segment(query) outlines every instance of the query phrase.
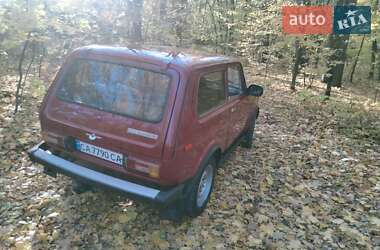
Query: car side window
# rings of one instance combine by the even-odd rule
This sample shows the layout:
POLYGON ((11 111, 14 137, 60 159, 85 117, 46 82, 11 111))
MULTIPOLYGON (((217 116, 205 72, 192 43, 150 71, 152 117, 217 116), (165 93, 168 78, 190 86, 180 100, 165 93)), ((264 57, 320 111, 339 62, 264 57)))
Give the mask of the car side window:
POLYGON ((225 102, 226 97, 225 94, 225 71, 218 71, 216 72, 208 73, 201 76, 199 81, 198 94, 198 102, 197 106, 198 114, 201 115, 225 102))
POLYGON ((241 71, 241 67, 238 65, 232 65, 228 66, 228 96, 230 97, 237 96, 243 94, 244 90, 244 84, 243 86, 244 80, 243 82, 241 71))

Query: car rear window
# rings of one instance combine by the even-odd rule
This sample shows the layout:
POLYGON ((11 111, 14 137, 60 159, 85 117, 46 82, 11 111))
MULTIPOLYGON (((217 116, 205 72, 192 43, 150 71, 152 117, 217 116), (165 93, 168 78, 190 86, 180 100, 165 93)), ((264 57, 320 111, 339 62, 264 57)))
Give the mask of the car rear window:
POLYGON ((157 122, 161 120, 165 110, 170 83, 170 77, 164 74, 138 68, 113 63, 91 60, 85 60, 81 59, 73 62, 64 75, 57 92, 57 97, 65 101, 84 105, 105 111, 112 112, 133 117, 142 120, 150 122, 157 122))

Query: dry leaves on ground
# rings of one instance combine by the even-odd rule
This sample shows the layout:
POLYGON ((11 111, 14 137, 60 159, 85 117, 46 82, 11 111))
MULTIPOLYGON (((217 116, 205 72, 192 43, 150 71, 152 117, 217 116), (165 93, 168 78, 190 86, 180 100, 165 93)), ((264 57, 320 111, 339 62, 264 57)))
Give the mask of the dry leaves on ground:
MULTIPOLYGON (((198 218, 185 220, 182 224, 159 220, 157 210, 145 204, 133 202, 104 191, 92 192, 76 195, 71 192, 69 179, 60 175, 55 179, 45 176, 39 166, 30 162, 24 152, 39 140, 39 127, 37 110, 41 96, 30 96, 25 99, 24 108, 14 122, 10 115, 13 88, 3 82, 1 90, 1 114, 0 215, 0 249, 76 249, 81 248, 100 249, 315 249, 325 248, 370 249, 380 247, 380 146, 369 140, 354 139, 338 132, 337 114, 332 113, 327 102, 306 102, 296 94, 291 94, 280 80, 262 79, 267 90, 261 102, 261 116, 258 122, 254 149, 248 150, 238 147, 219 171, 214 192, 207 210, 198 218)), ((337 97, 335 102, 342 101, 337 97)))

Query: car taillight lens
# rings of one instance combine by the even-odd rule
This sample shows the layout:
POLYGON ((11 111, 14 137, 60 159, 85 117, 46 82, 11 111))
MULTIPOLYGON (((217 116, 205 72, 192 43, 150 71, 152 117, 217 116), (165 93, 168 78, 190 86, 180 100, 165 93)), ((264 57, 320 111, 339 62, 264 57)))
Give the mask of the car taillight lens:
POLYGON ((61 137, 52 133, 46 132, 42 132, 42 138, 45 142, 57 145, 61 143, 61 137))
POLYGON ((149 168, 149 176, 153 178, 159 178, 159 167, 157 166, 152 166, 150 167, 149 168))
POLYGON ((134 164, 134 169, 137 171, 142 172, 149 175, 150 177, 155 178, 159 178, 159 165, 156 165, 156 164, 139 161, 135 161, 134 164))

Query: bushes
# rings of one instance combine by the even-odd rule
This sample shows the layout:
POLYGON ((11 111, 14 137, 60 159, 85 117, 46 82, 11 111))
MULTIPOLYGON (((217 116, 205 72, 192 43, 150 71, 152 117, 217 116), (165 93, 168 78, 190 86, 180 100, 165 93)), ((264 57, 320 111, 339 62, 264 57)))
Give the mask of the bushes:
POLYGON ((312 112, 317 115, 322 115, 317 119, 324 119, 325 123, 332 124, 334 129, 348 137, 360 140, 368 140, 380 144, 380 103, 374 103, 359 95, 350 94, 345 90, 341 90, 335 98, 326 99, 325 96, 318 95, 314 90, 302 90, 298 92, 297 99, 302 105, 304 109, 312 112), (326 112, 317 112, 323 110, 326 112))

